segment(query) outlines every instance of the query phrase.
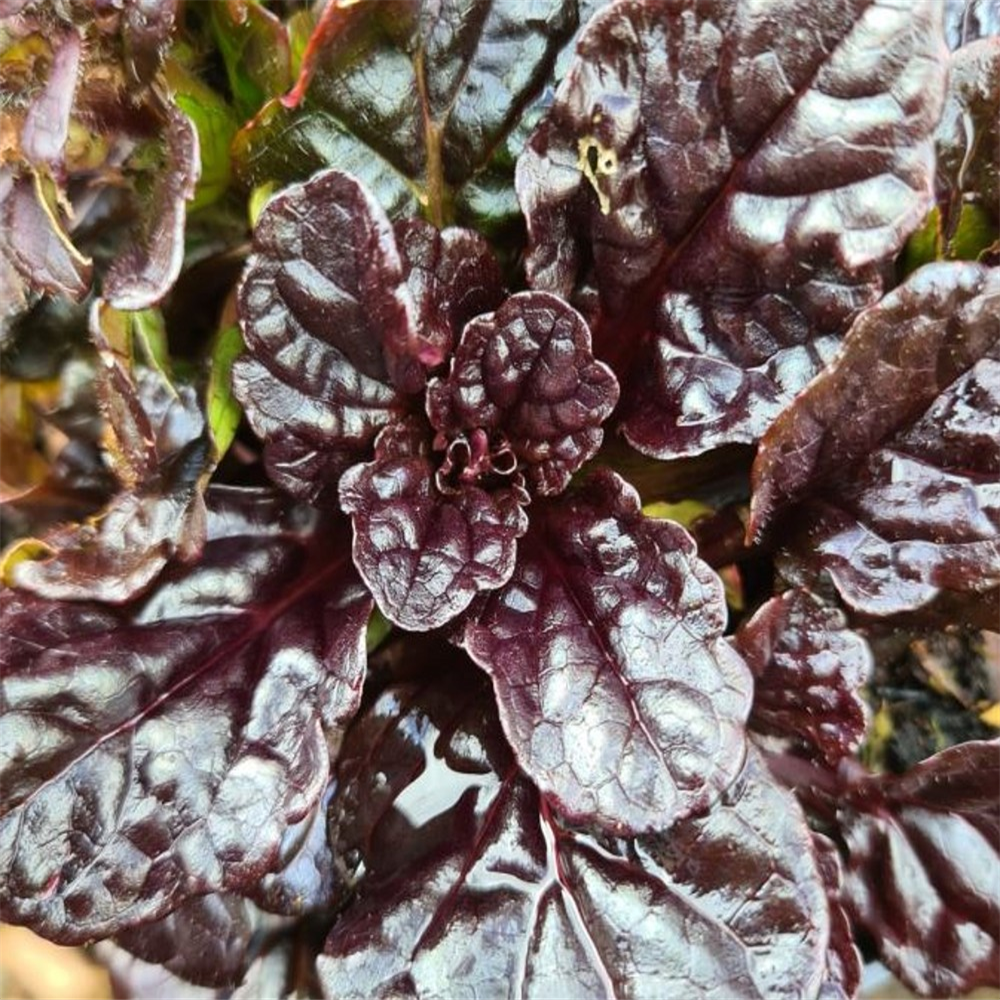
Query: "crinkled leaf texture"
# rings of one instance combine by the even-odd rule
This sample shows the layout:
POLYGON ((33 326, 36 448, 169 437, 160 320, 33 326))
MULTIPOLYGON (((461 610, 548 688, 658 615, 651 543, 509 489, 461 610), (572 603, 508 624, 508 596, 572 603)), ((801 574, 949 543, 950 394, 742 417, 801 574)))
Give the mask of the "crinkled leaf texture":
POLYGON ((116 944, 146 962, 153 963, 187 983, 213 987, 231 987, 241 982, 249 965, 248 950, 254 934, 263 932, 267 918, 248 901, 234 894, 209 894, 189 899, 160 920, 141 924, 116 937, 116 944))
POLYGON ((61 604, 12 589, 0 592, 5 626, 2 698, 3 817, 0 821, 0 897, 5 917, 60 942, 76 942, 117 934, 137 923, 161 918, 193 895, 224 891, 253 892, 263 877, 287 863, 286 830, 310 814, 327 787, 330 751, 359 704, 365 665, 365 628, 372 604, 350 563, 346 524, 318 521, 310 510, 286 508, 270 494, 225 491, 212 502, 207 546, 196 567, 167 569, 147 597, 117 608, 83 601, 61 604))
POLYGON ((239 288, 239 314, 247 351, 233 366, 234 390, 254 431, 265 440, 265 461, 274 480, 297 496, 314 503, 336 504, 336 482, 346 468, 365 455, 379 429, 401 413, 405 402, 391 382, 383 356, 384 343, 414 340, 416 317, 390 223, 372 195, 351 176, 329 170, 305 183, 289 187, 268 202, 255 229, 254 250, 239 288))
POLYGON ((933 136, 944 98, 947 63, 938 1, 857 0, 817 6, 809 0, 772 0, 766 3, 705 2, 694 9, 679 0, 616 3, 592 19, 550 111, 519 160, 516 187, 529 229, 528 283, 568 297, 581 283, 597 286, 601 305, 595 325, 595 352, 632 376, 624 389, 623 434, 641 451, 664 459, 698 453, 727 442, 754 442, 780 410, 831 357, 849 320, 881 294, 883 272, 932 204, 933 136))
POLYGON ((601 424, 617 402, 618 388, 612 371, 592 357, 589 331, 581 316, 563 301, 547 293, 525 292, 511 296, 496 310, 466 323, 448 374, 432 380, 427 389, 427 422, 416 417, 387 426, 376 442, 374 461, 351 468, 340 479, 340 504, 353 517, 355 562, 386 617, 403 627, 424 631, 450 622, 482 591, 502 586, 513 571, 517 540, 525 531, 529 520, 522 506, 533 492, 542 496, 563 491, 572 475, 597 451, 603 436, 601 424))
POLYGON ((503 282, 499 266, 486 239, 471 230, 454 227, 441 230, 416 218, 395 222, 394 231, 406 278, 406 283, 415 306, 416 326, 404 331, 411 339, 386 343, 387 361, 396 384, 410 391, 418 391, 425 386, 424 369, 435 369, 448 359, 466 323, 475 317, 498 308, 503 300, 503 282))
POLYGON ((465 182, 485 165, 532 97, 542 89, 556 56, 576 25, 573 0, 522 0, 516 3, 494 3, 489 0, 447 0, 433 4, 421 1, 394 4, 376 2, 329 6, 310 40, 298 82, 288 98, 268 104, 236 139, 235 154, 241 170, 256 182, 302 179, 321 167, 335 165, 353 172, 371 188, 392 216, 413 214, 424 204, 436 222, 465 182))
POLYGON ((462 640, 475 661, 492 675, 504 729, 524 770, 569 818, 600 824, 618 834, 659 830, 685 816, 705 810, 739 774, 745 751, 744 725, 752 696, 752 679, 744 662, 721 635, 727 618, 722 582, 697 556, 693 539, 676 523, 643 517, 637 493, 614 473, 599 472, 579 491, 532 510, 530 531, 520 546, 516 567, 509 583, 475 607, 462 640))
MULTIPOLYGON (((108 941, 99 942, 94 949, 95 956, 109 971, 114 996, 120 1000, 265 1000, 277 998, 317 996, 319 992, 308 967, 300 960, 304 951, 315 950, 315 943, 305 935, 299 940, 292 929, 289 933, 256 934, 250 938, 250 953, 245 955, 245 971, 234 989, 230 983, 219 988, 193 985, 191 981, 173 974, 162 964, 148 963, 108 941)), ((220 913, 221 921, 205 920, 201 927, 193 927, 189 940, 194 947, 202 946, 204 963, 198 965, 207 971, 211 962, 231 962, 241 948, 242 920, 238 929, 220 913), (226 935, 222 943, 216 940, 204 940, 200 934, 213 935, 220 932, 226 935)), ((192 969, 192 952, 184 952, 185 973, 192 969)))
POLYGON ((428 388, 427 409, 433 426, 448 435, 476 428, 503 434, 518 460, 530 491, 542 496, 562 493, 574 473, 598 450, 603 437, 601 426, 618 401, 619 389, 611 369, 593 358, 590 332, 583 318, 560 298, 541 292, 525 292, 510 296, 496 312, 477 318, 465 327, 447 378, 435 380, 428 388))
POLYGON ((770 779, 766 768, 752 752, 736 781, 706 817, 685 821, 657 837, 632 842, 603 840, 567 827, 519 771, 503 739, 489 695, 476 675, 447 673, 429 684, 388 687, 351 729, 341 754, 330 838, 359 865, 359 894, 332 929, 318 967, 325 996, 332 998, 485 996, 492 997, 816 996, 824 975, 829 929, 825 891, 805 820, 793 797, 770 779))
POLYGON ((856 785, 842 809, 841 822, 849 853, 844 895, 852 915, 872 935, 886 964, 908 987, 928 996, 962 995, 978 985, 1000 986, 1000 805, 996 796, 1000 781, 1000 741, 968 743, 952 747, 921 763, 902 775, 873 776, 856 785))
POLYGON ((762 441, 754 464, 751 533, 760 533, 787 504, 806 497, 802 531, 793 543, 795 555, 810 566, 828 571, 844 600, 865 613, 884 615, 915 610, 943 593, 964 596, 972 604, 1000 584, 1000 290, 1000 269, 955 262, 924 267, 856 320, 838 359, 787 408, 762 441))
POLYGON ((824 835, 813 832, 813 843, 826 889, 829 910, 830 930, 827 957, 826 977, 818 995, 819 1000, 850 1000, 857 996, 862 974, 862 962, 860 952, 854 942, 854 936, 850 921, 841 900, 842 868, 839 854, 836 845, 824 835))
POLYGON ((514 568, 517 540, 527 529, 527 517, 513 489, 506 487, 489 492, 471 483, 452 493, 440 493, 435 483, 435 470, 419 428, 400 424, 388 427, 377 440, 374 461, 348 469, 340 481, 341 508, 351 516, 354 529, 353 553, 356 566, 387 618, 405 628, 422 632, 446 624, 463 611, 480 591, 491 590, 506 582, 514 568))
POLYGON ((790 590, 767 601, 737 632, 732 641, 755 676, 754 697, 749 723, 752 729, 771 735, 786 737, 835 768, 839 760, 856 752, 865 736, 869 713, 860 692, 872 669, 872 657, 864 638, 848 627, 844 615, 836 609, 824 606, 820 600, 805 590, 790 590))

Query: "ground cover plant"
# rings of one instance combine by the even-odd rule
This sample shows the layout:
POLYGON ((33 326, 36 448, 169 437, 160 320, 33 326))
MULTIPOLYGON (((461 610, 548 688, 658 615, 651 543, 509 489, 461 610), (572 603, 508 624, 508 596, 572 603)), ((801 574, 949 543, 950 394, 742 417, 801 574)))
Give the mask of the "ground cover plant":
POLYGON ((0 157, 3 486, 1 916, 60 943, 96 944, 123 996, 337 997, 856 996, 862 959, 877 957, 918 994, 953 995, 1000 982, 1000 689, 1000 265, 997 129, 1000 112, 1000 9, 990 0, 616 0, 408 0, 306 3, 2 2, 0 157))

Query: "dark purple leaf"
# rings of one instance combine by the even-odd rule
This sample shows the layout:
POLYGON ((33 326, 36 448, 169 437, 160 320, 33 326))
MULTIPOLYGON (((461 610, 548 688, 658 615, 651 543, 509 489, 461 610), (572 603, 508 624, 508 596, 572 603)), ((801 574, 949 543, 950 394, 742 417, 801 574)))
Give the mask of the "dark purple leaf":
POLYGON ((27 924, 48 938, 71 943, 121 933, 134 924, 163 917, 191 895, 247 890, 281 865, 284 831, 308 815, 327 788, 330 750, 359 703, 364 670, 365 628, 372 604, 351 567, 345 525, 323 523, 301 508, 286 510, 270 495, 234 493, 216 498, 209 522, 209 541, 197 567, 168 569, 145 599, 117 608, 84 602, 59 603, 10 589, 0 593, 5 626, 2 699, 3 816, 0 820, 0 899, 6 921, 27 924))
POLYGON ((205 539, 205 513, 203 500, 195 487, 166 495, 151 493, 120 493, 98 514, 83 523, 57 526, 41 539, 43 550, 38 556, 17 561, 5 574, 7 583, 51 600, 80 600, 119 603, 127 601, 147 588, 173 557, 187 562, 198 555, 205 539))
POLYGON ((947 42, 951 49, 956 49, 982 38, 1000 34, 1000 2, 996 0, 945 0, 945 25, 947 42))
POLYGON ((592 357, 590 332, 581 316, 559 298, 545 293, 525 292, 510 296, 495 313, 479 317, 466 326, 447 377, 433 381, 428 389, 427 406, 430 419, 436 428, 449 436, 475 428, 501 433, 523 467, 525 479, 532 492, 543 496, 563 492, 573 474, 597 451, 604 435, 600 427, 618 401, 618 386, 612 371, 592 357))
POLYGON ((299 822, 286 828, 283 833, 280 848, 280 868, 266 875, 258 883, 244 890, 245 894, 264 910, 270 913, 297 916, 332 906, 340 884, 334 867, 338 862, 331 851, 327 840, 326 819, 329 802, 335 790, 335 785, 332 781, 310 813, 299 822))
POLYGON ((394 382, 420 391, 424 386, 424 369, 433 369, 448 359, 466 323, 475 317, 498 308, 503 300, 503 282, 498 263, 486 239, 471 230, 452 227, 441 231, 417 218, 396 222, 394 229, 408 287, 416 308, 418 334, 413 341, 401 344, 387 343, 387 352, 399 367, 408 364, 414 369, 408 374, 394 374, 394 382))
POLYGON ((183 260, 186 202, 194 196, 201 169, 197 132, 191 120, 172 103, 164 102, 158 113, 162 116, 161 128, 162 163, 153 180, 151 191, 139 200, 138 217, 127 245, 113 262, 104 279, 103 296, 116 308, 127 310, 142 309, 161 301, 176 280, 183 260))
POLYGON ((255 233, 254 249, 239 290, 240 320, 248 351, 234 363, 234 390, 253 429, 264 439, 266 464, 274 480, 294 494, 315 503, 336 503, 336 482, 345 469, 363 457, 380 428, 401 414, 404 402, 390 382, 383 358, 383 344, 412 341, 417 335, 413 303, 408 294, 392 229, 381 208, 360 184, 346 175, 330 170, 271 199, 261 215, 255 233))
POLYGON ((880 297, 883 272, 932 203, 933 132, 941 111, 947 70, 941 31, 941 5, 934 0, 897 6, 866 0, 817 7, 809 0, 775 0, 763 4, 705 3, 696 12, 677 0, 617 3, 595 17, 579 42, 577 59, 561 86, 554 104, 518 163, 517 188, 529 229, 528 279, 531 286, 569 296, 578 283, 596 281, 602 303, 594 332, 596 353, 631 375, 623 433, 642 452, 662 458, 693 454, 730 442, 754 442, 780 410, 831 357, 851 316, 880 297))
POLYGON ((354 528, 353 560, 385 616, 401 627, 424 632, 453 620, 482 590, 491 590, 505 583, 513 570, 517 540, 528 526, 517 491, 507 485, 489 492, 472 483, 444 493, 435 482, 440 478, 427 452, 427 441, 421 442, 419 428, 393 424, 376 441, 375 461, 349 469, 340 481, 340 507, 352 517, 354 528))
POLYGON ((978 985, 1000 986, 1000 897, 997 892, 1000 869, 1000 741, 968 743, 950 748, 921 763, 902 775, 871 776, 856 785, 843 807, 841 823, 849 852, 845 890, 846 902, 855 919, 873 936, 885 964, 910 988, 930 997, 962 995, 978 985))
POLYGON ((828 947, 826 976, 818 995, 818 1000, 848 1000, 857 996, 862 974, 861 954, 855 944, 851 926, 841 901, 842 867, 837 849, 833 842, 822 834, 813 833, 813 845, 819 864, 819 869, 826 888, 830 922, 830 935, 828 947))
POLYGON ((769 600, 753 617, 741 625, 732 642, 755 676, 754 699, 748 725, 753 729, 768 734, 791 738, 835 768, 839 759, 856 753, 867 729, 868 711, 860 693, 872 669, 872 657, 864 638, 848 628, 844 615, 804 590, 791 590, 769 600))
POLYGON ((23 154, 28 161, 39 166, 47 164, 59 171, 68 134, 82 52, 82 42, 79 32, 71 29, 58 42, 54 52, 48 78, 41 93, 33 99, 25 117, 21 133, 21 143, 23 154))
POLYGON ((1000 38, 990 38, 964 47, 952 56, 947 101, 937 133, 938 170, 937 177, 939 199, 945 202, 950 220, 957 222, 964 196, 979 205, 996 220, 1000 219, 1000 167, 997 154, 1000 134, 1000 38))
POLYGON ((434 687, 402 686, 386 690, 350 731, 344 745, 332 820, 338 841, 358 865, 360 894, 334 926, 318 965, 326 997, 486 996, 490 997, 735 996, 814 996, 823 976, 829 925, 824 889, 804 819, 792 796, 769 779, 765 768, 753 754, 732 789, 705 818, 680 824, 653 840, 610 843, 567 828, 517 769, 502 739, 489 696, 474 676, 446 673, 434 687))
MULTIPOLYGON (((145 962, 154 963, 186 982, 209 987, 233 987, 242 981, 250 962, 249 951, 254 934, 264 931, 268 919, 251 904, 238 896, 212 894, 189 899, 160 920, 143 924, 117 936, 115 943, 145 962)), ((272 923, 279 918, 269 918, 272 923)))
POLYGON ((481 0, 446 0, 442 3, 387 4, 378 2, 328 6, 307 46, 300 77, 289 97, 270 103, 238 137, 234 151, 244 173, 255 182, 300 179, 323 166, 334 165, 357 174, 393 215, 414 213, 421 204, 438 226, 449 215, 454 192, 486 163, 493 151, 516 122, 524 106, 544 84, 556 55, 575 25, 575 6, 568 0, 527 0, 513 5, 481 0))
POLYGON ((9 168, 0 168, 0 320, 6 320, 25 305, 28 291, 64 294, 76 300, 82 299, 89 289, 92 272, 91 261, 79 253, 70 241, 61 223, 45 202, 40 180, 27 174, 18 174, 9 168))
POLYGON ((782 507, 802 497, 812 497, 804 513, 803 535, 793 542, 793 549, 808 565, 828 571, 845 601, 865 613, 883 615, 910 611, 942 594, 980 595, 1000 585, 1000 505, 995 486, 1000 467, 1000 271, 970 264, 939 264, 925 267, 856 320, 841 355, 781 416, 762 441, 755 464, 751 532, 759 534, 782 507))
POLYGON ((224 991, 195 986, 180 979, 158 965, 147 963, 107 940, 96 943, 93 956, 104 965, 108 972, 114 1000, 207 1000, 221 1000, 225 995, 224 991))
POLYGON ((235 989, 228 988, 216 989, 194 985, 170 973, 162 965, 146 963, 107 941, 99 942, 94 950, 97 958, 108 968, 116 1000, 249 1000, 274 1000, 278 998, 303 998, 319 995, 308 969, 303 969, 302 952, 315 951, 315 944, 310 940, 299 941, 294 936, 277 934, 265 939, 258 955, 246 968, 241 981, 235 989))
POLYGON ((661 829, 680 818, 706 809, 738 774, 744 758, 744 724, 750 705, 753 684, 745 664, 721 636, 727 620, 722 581, 697 557, 694 542, 678 524, 642 516, 638 495, 616 475, 602 471, 581 491, 532 509, 530 531, 520 545, 517 564, 509 583, 484 601, 465 630, 464 643, 472 656, 493 678, 504 729, 523 768, 566 815, 624 833, 661 829))

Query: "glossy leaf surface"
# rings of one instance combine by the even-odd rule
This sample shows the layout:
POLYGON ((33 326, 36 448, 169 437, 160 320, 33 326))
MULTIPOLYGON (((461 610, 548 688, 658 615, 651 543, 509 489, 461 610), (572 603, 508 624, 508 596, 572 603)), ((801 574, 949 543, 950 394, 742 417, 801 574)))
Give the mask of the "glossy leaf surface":
POLYGON ((197 567, 167 571, 149 596, 117 609, 87 601, 61 604, 16 591, 4 590, 3 753, 4 814, 0 823, 0 893, 6 918, 61 942, 92 940, 165 915, 191 895, 248 889, 281 865, 285 830, 306 816, 326 790, 330 747, 358 706, 364 673, 365 631, 371 603, 347 558, 344 526, 318 524, 303 509, 286 509, 270 495, 237 494, 218 498, 209 523, 209 541, 197 567))
POLYGON ((610 369, 592 357, 590 333, 582 317, 558 297, 534 291, 511 295, 496 312, 476 319, 465 327, 448 376, 429 385, 427 411, 434 426, 447 434, 480 428, 489 434, 500 430, 524 469, 525 478, 531 491, 542 496, 563 492, 574 472, 597 451, 603 437, 601 426, 618 401, 618 385, 610 369))
POLYGON ((738 774, 744 755, 744 725, 753 688, 747 666, 720 636, 727 620, 721 580, 696 555, 693 540, 679 525, 642 516, 637 494, 613 473, 598 473, 581 493, 572 493, 549 506, 532 507, 530 531, 519 547, 518 561, 510 582, 478 606, 462 640, 472 656, 493 678, 504 729, 521 766, 566 815, 624 833, 662 829, 679 818, 706 808, 738 774))
POLYGON ((232 894, 212 894, 189 899, 162 919, 130 929, 116 938, 116 944, 146 962, 154 963, 187 983, 213 987, 232 987, 242 980, 249 962, 248 950, 254 934, 261 929, 263 915, 244 899, 232 894))
POLYGON ((1000 271, 970 264, 940 264, 923 268, 855 322, 841 356, 785 412, 762 441, 755 464, 751 531, 759 531, 783 505, 803 497, 812 497, 804 514, 806 539, 795 542, 802 559, 829 572, 842 596, 853 606, 870 613, 889 614, 922 606, 944 592, 979 595, 1000 585, 1000 496, 995 485, 1000 466, 1000 397, 1000 271))
POLYGON ((434 369, 447 360, 467 323, 475 317, 498 308, 504 299, 502 275, 495 257, 484 237, 470 230, 452 227, 441 231, 417 218, 395 223, 394 230, 406 277, 406 283, 415 305, 419 332, 415 340, 400 344, 388 343, 387 351, 398 368, 404 365, 417 370, 393 375, 396 382, 419 391, 425 384, 423 369, 434 369))
POLYGON ((1000 9, 995 0, 945 0, 945 17, 946 37, 950 48, 955 49, 986 37, 1000 35, 1000 9))
POLYGON ((898 4, 860 0, 819 9, 805 0, 754 4, 707 3, 694 10, 675 0, 617 3, 596 16, 579 42, 577 58, 518 165, 517 188, 529 229, 528 282, 567 297, 581 282, 595 282, 602 303, 595 331, 596 353, 633 372, 623 419, 625 436, 642 452, 664 458, 697 453, 728 442, 751 442, 831 356, 851 316, 881 294, 881 273, 932 204, 933 131, 941 111, 946 75, 939 3, 898 4))
POLYGON ((172 558, 189 561, 198 555, 205 540, 204 488, 210 461, 204 418, 195 389, 187 385, 173 386, 164 373, 133 363, 112 346, 133 330, 132 319, 97 300, 91 314, 91 337, 99 354, 94 384, 105 424, 106 463, 118 479, 119 491, 99 514, 84 522, 59 525, 40 541, 46 557, 18 561, 6 575, 7 582, 54 600, 79 599, 123 603, 145 589, 172 558))
POLYGON ((850 853, 844 892, 853 917, 872 935, 886 964, 907 986, 925 995, 958 995, 978 986, 1000 984, 1000 898, 997 891, 1000 875, 1000 808, 995 791, 1000 783, 1000 742, 970 742, 948 749, 899 776, 887 775, 862 781, 852 793, 840 819, 850 853))
POLYGON ((517 540, 527 528, 527 518, 514 491, 508 487, 489 492, 472 483, 447 494, 438 490, 434 466, 414 432, 400 425, 388 428, 376 442, 375 461, 349 469, 340 481, 340 507, 353 518, 355 563, 386 617, 402 627, 422 631, 444 625, 463 611, 480 591, 493 589, 506 582, 513 570, 517 540))
POLYGON ((866 643, 858 633, 848 628, 844 614, 823 604, 807 591, 793 590, 772 598, 742 625, 732 640, 755 676, 754 700, 749 721, 750 728, 769 734, 791 738, 835 768, 839 760, 857 752, 867 729, 868 712, 860 691, 871 671, 872 657, 866 643))
POLYGON ((448 0, 443 3, 407 2, 395 4, 372 2, 328 8, 310 39, 299 80, 288 99, 268 105, 237 139, 236 153, 245 173, 256 182, 300 179, 324 165, 343 165, 364 180, 392 215, 414 214, 421 205, 438 226, 451 212, 452 192, 485 164, 530 99, 542 87, 558 51, 574 27, 575 5, 565 0, 528 0, 519 4, 448 0))
POLYGON ((438 996, 464 994, 500 997, 709 995, 770 996, 815 995, 822 975, 828 927, 824 891, 803 818, 791 796, 770 781, 761 763, 753 756, 725 798, 703 819, 683 823, 655 839, 626 842, 601 841, 566 827, 514 765, 482 683, 471 675, 444 673, 438 685, 390 687, 357 722, 345 742, 331 819, 335 842, 358 863, 362 890, 332 930, 318 968, 326 997, 438 996))
POLYGON ((821 1000, 847 1000, 858 995, 862 974, 862 961, 860 952, 854 942, 852 927, 841 900, 842 868, 837 846, 823 834, 813 833, 813 844, 819 863, 819 867, 827 892, 830 926, 830 935, 828 945, 826 976, 818 995, 821 1000))
POLYGON ((290 187, 268 202, 256 226, 254 249, 239 290, 239 314, 247 352, 234 363, 234 389, 254 430, 265 440, 268 469, 274 480, 297 496, 315 503, 335 503, 336 482, 343 470, 363 456, 379 429, 400 412, 404 403, 390 381, 381 352, 384 342, 409 341, 416 336, 415 321, 391 227, 381 208, 356 180, 331 170, 303 184, 290 187))

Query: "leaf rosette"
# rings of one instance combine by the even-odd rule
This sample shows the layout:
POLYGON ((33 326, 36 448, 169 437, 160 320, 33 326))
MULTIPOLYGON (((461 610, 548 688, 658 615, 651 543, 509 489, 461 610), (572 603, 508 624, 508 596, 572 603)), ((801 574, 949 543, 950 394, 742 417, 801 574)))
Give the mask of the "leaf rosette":
POLYGON ((548 292, 525 292, 503 299, 499 271, 484 241, 462 230, 437 231, 416 219, 393 227, 372 195, 356 179, 329 170, 274 197, 261 215, 252 257, 240 290, 241 320, 249 352, 235 364, 235 387, 252 425, 265 441, 270 469, 278 482, 314 503, 338 503, 354 519, 354 560, 385 616, 402 627, 424 631, 445 624, 466 608, 478 592, 502 585, 513 572, 517 540, 528 529, 525 508, 531 497, 562 493, 572 476, 601 446, 601 424, 617 403, 618 387, 612 371, 592 357, 588 325, 574 309, 548 292))

